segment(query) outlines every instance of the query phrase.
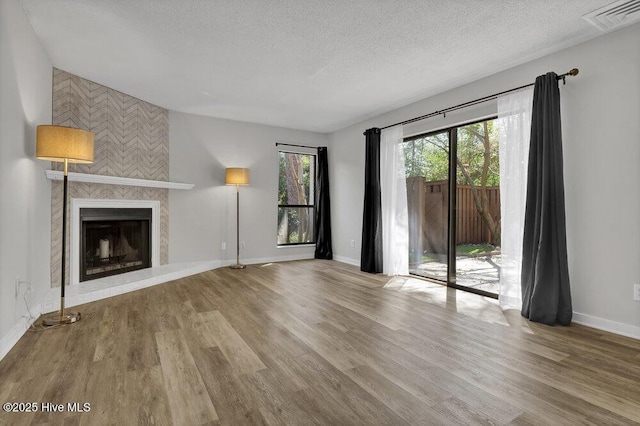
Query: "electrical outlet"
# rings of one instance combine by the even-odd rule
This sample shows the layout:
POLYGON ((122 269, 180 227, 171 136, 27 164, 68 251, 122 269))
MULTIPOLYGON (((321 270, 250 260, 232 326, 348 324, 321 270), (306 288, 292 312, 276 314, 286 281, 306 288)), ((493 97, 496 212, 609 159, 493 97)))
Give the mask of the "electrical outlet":
POLYGON ((20 280, 20 276, 17 276, 15 282, 15 297, 18 297, 19 293, 19 287, 21 282, 20 280))
POLYGON ((634 284, 634 300, 636 301, 640 301, 640 284, 634 284))
POLYGON ((226 250, 226 242, 222 242, 221 245, 221 250, 226 250))
POLYGON ((241 241, 240 244, 240 248, 243 249, 245 248, 245 241, 241 241))
POLYGON ((355 248, 355 240, 352 239, 350 242, 350 246, 351 248, 355 248))

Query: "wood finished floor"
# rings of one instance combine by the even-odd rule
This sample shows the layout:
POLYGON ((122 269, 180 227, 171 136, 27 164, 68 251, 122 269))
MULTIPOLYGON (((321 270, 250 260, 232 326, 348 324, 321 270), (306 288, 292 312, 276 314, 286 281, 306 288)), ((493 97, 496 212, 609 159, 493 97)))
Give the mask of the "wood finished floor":
POLYGON ((78 307, 83 317, 79 323, 61 328, 28 332, 0 363, 0 402, 90 402, 90 413, 0 413, 0 424, 218 425, 269 424, 305 425, 502 424, 524 425, 563 424, 629 425, 640 421, 640 341, 579 326, 549 327, 527 322, 516 313, 505 316, 491 300, 418 280, 366 275, 354 267, 333 261, 301 261, 250 266, 245 270, 220 269, 78 307))

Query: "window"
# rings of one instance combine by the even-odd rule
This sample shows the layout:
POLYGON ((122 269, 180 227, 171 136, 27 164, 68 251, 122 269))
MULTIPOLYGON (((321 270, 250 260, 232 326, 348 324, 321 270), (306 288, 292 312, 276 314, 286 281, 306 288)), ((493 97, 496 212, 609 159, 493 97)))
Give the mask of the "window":
POLYGON ((277 242, 278 246, 301 244, 310 244, 315 243, 314 228, 315 204, 316 156, 311 154, 296 153, 280 151, 279 156, 278 222, 277 227, 277 242))

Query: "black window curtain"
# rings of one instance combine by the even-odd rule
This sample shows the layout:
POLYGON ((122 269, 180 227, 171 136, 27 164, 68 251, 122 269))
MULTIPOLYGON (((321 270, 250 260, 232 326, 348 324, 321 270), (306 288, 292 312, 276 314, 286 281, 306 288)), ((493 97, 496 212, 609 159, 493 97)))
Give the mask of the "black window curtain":
POLYGON ((544 323, 550 325, 558 324, 569 325, 572 318, 572 306, 567 259, 566 232, 560 104, 560 95, 556 73, 548 73, 535 79, 528 167, 526 205, 524 225, 522 271, 521 279, 523 304, 522 315, 532 321, 544 323))
POLYGON ((372 128, 365 131, 366 152, 365 165, 365 187, 363 217, 362 242, 361 253, 361 270, 365 272, 376 273, 382 272, 383 268, 382 255, 382 226, 381 203, 380 174, 380 128, 372 128))
POLYGON ((316 187, 316 196, 315 233, 316 245, 314 258, 318 259, 332 259, 332 247, 331 228, 330 205, 328 163, 328 156, 327 147, 318 147, 317 152, 317 159, 318 165, 316 187))

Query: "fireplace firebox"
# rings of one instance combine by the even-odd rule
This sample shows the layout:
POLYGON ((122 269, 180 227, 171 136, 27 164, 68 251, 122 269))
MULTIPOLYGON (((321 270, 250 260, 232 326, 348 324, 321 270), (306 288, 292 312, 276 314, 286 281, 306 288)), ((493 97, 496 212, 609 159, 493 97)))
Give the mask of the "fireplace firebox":
POLYGON ((148 208, 80 208, 80 282, 151 267, 151 233, 152 209, 148 208))

